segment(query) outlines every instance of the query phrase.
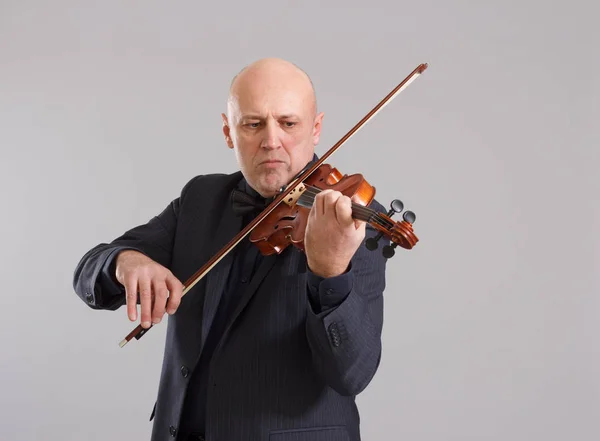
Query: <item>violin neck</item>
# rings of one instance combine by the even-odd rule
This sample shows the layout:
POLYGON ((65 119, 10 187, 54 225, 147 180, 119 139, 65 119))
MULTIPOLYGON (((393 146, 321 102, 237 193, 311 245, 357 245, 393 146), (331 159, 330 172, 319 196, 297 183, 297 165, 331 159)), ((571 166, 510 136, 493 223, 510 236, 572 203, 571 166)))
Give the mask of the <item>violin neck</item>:
MULTIPOLYGON (((371 222, 374 218, 378 216, 378 213, 374 210, 368 207, 352 202, 352 217, 355 219, 367 222, 371 222)), ((305 192, 298 198, 297 204, 304 207, 309 208, 313 207, 315 196, 323 190, 316 187, 309 186, 305 192)))

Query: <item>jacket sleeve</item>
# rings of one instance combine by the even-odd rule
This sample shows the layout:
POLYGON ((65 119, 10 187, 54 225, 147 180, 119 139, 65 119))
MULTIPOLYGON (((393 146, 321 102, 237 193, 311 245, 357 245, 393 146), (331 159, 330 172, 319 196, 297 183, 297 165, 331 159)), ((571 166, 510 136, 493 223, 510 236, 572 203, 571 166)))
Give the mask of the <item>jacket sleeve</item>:
POLYGON ((175 199, 159 214, 151 219, 146 223, 132 228, 110 243, 102 243, 89 250, 81 259, 74 270, 73 285, 76 294, 92 309, 115 310, 126 303, 124 287, 115 279, 115 258, 120 251, 127 249, 137 250, 162 265, 168 268, 171 262, 171 255, 180 206, 193 180, 185 185, 179 197, 175 199))
MULTIPOLYGON (((307 338, 312 353, 313 363, 317 371, 327 384, 342 395, 353 396, 363 391, 370 382, 378 369, 381 357, 381 338, 383 323, 383 292, 385 288, 385 274, 386 260, 382 255, 382 247, 390 243, 386 238, 382 238, 377 249, 373 251, 368 250, 363 242, 353 257, 349 267, 345 273, 335 277, 323 279, 317 277, 309 271, 307 281, 308 307, 306 325, 307 338)), ((365 239, 377 235, 376 230, 367 225, 365 239)))

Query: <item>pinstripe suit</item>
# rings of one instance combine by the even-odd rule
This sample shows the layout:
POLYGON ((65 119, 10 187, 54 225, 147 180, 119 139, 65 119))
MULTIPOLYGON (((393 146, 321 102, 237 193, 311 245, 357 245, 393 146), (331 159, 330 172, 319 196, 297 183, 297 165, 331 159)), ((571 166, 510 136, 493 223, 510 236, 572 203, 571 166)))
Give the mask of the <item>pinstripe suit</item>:
MULTIPOLYGON (((206 441, 360 441, 359 416, 354 397, 367 386, 379 366, 383 317, 383 292, 385 285, 385 261, 380 251, 368 252, 363 243, 351 262, 352 281, 351 290, 340 305, 323 312, 315 311, 308 300, 306 256, 291 245, 282 254, 264 257, 246 292, 234 309, 212 359, 208 379, 206 441)), ((242 177, 241 172, 198 176, 187 183, 180 196, 146 224, 133 228, 109 244, 100 244, 85 254, 77 266, 74 276, 74 288, 78 296, 92 308, 115 310, 125 304, 123 286, 101 275, 114 269, 114 257, 118 251, 129 248, 138 250, 170 269, 183 283, 242 228, 240 218, 233 215, 229 195, 242 177)), ((190 373, 197 363, 229 273, 232 257, 230 253, 184 297, 176 314, 168 318, 166 342, 158 397, 153 411, 154 421, 152 441, 175 440, 190 373)), ((384 212, 382 205, 373 200, 371 207, 384 212)), ((374 231, 367 225, 367 236, 375 235, 374 231)))

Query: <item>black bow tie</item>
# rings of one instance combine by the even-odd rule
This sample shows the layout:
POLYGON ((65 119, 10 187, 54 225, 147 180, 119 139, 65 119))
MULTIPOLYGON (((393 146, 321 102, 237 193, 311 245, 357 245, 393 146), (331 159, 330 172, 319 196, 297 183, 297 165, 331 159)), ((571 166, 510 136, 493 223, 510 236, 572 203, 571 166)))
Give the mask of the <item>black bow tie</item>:
POLYGON ((254 212, 261 212, 270 204, 271 200, 267 200, 261 196, 255 197, 238 189, 233 189, 231 196, 232 207, 235 214, 239 216, 254 212))

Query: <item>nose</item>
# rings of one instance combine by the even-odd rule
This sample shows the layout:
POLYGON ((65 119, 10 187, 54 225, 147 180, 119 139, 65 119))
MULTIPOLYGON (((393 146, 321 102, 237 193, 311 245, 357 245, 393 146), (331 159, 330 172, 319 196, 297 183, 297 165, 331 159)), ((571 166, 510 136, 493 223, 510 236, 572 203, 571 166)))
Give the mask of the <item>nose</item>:
POLYGON ((262 142, 261 147, 272 150, 272 149, 276 149, 281 147, 280 137, 279 134, 279 130, 276 124, 272 121, 268 121, 265 128, 264 133, 264 137, 262 142))

